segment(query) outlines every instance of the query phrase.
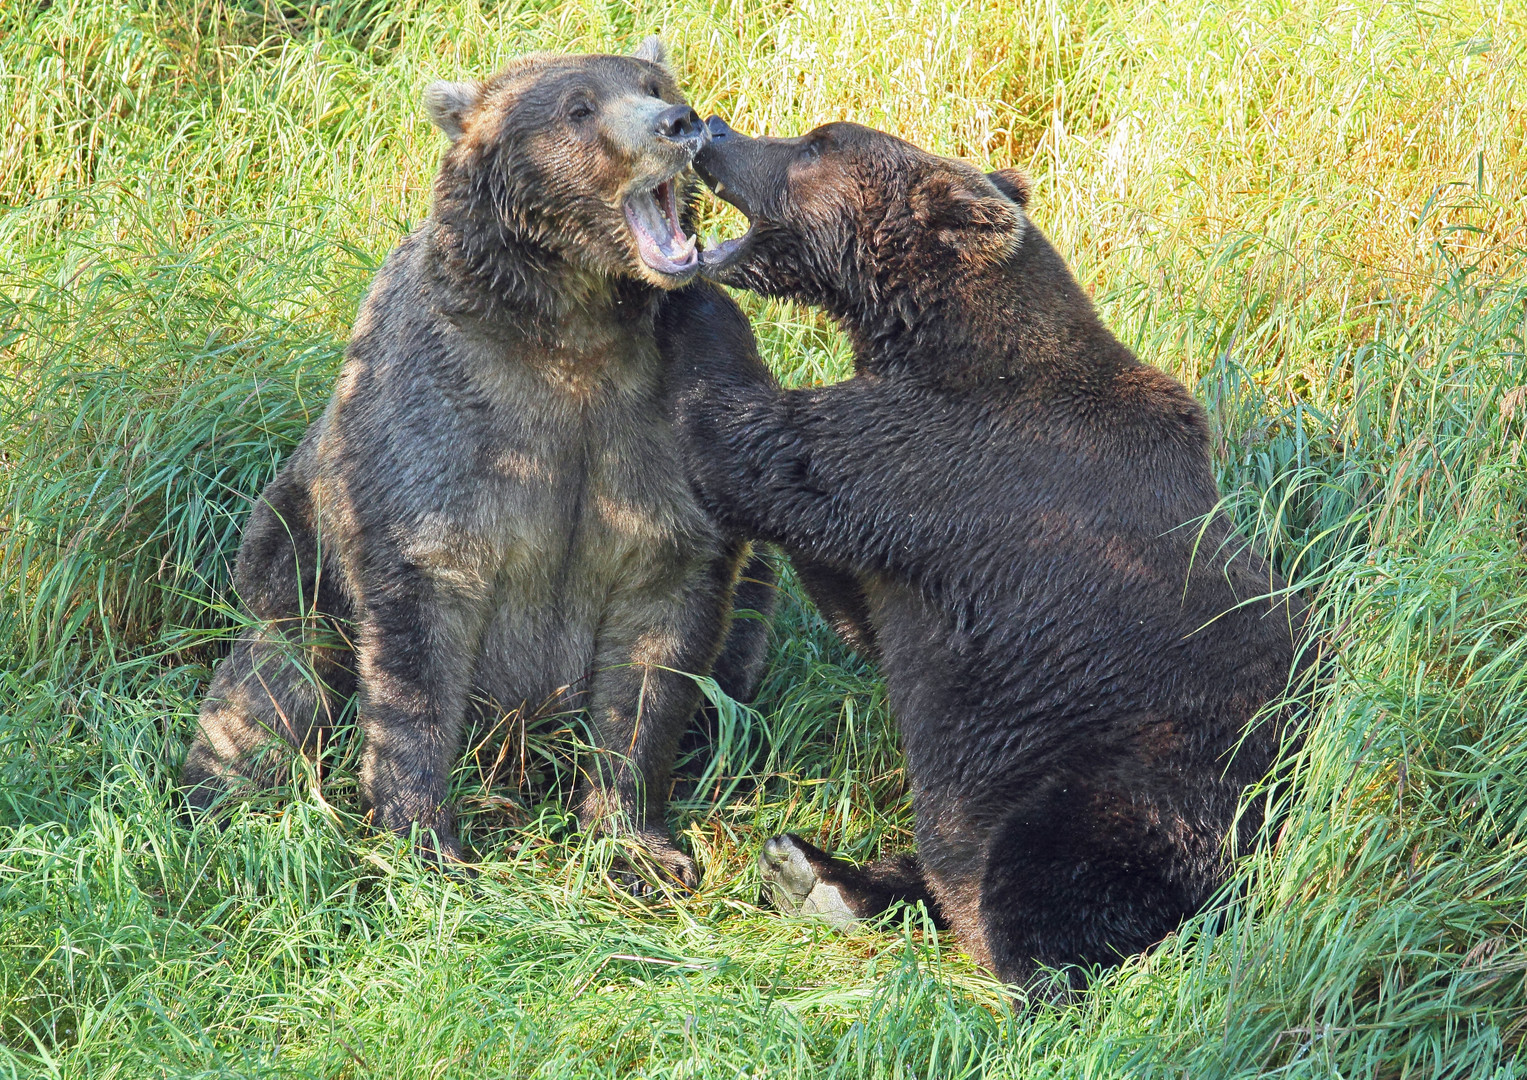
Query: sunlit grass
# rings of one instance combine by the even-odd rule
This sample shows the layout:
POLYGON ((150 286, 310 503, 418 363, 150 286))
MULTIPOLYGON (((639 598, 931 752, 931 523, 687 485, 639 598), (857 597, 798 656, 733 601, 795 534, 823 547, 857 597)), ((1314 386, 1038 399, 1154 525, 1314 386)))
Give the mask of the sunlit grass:
MULTIPOLYGON (((1527 480, 1527 142, 1522 9, 1481 3, 1085 3, 416 3, 23 2, 0 9, 0 892, 0 1076, 506 1076, 1512 1076, 1527 1023, 1527 480), (625 49, 656 28, 666 35, 692 102, 748 131, 797 132, 823 120, 854 119, 992 167, 1017 163, 1036 181, 1032 210, 1129 344, 1194 387, 1210 409, 1222 482, 1231 509, 1316 600, 1328 672, 1305 747, 1285 768, 1279 846, 1250 857, 1229 906, 1105 977, 1078 1006, 1012 1019, 996 986, 912 913, 846 936, 757 911, 753 857, 763 837, 788 826, 862 858, 910 839, 905 775, 876 673, 845 652, 792 590, 775 622, 773 668, 756 712, 722 710, 715 761, 694 761, 674 821, 707 875, 698 895, 641 902, 607 882, 614 847, 573 833, 564 800, 576 723, 496 732, 460 772, 457 793, 485 873, 470 883, 429 874, 354 818, 353 739, 332 746, 324 772, 237 813, 225 832, 188 830, 169 793, 207 671, 238 619, 228 568, 248 503, 326 400, 355 308, 378 261, 427 207, 441 142, 417 104, 428 80, 485 72, 522 51, 625 49)), ((832 381, 849 370, 846 344, 813 312, 747 298, 768 361, 788 383, 832 381)))

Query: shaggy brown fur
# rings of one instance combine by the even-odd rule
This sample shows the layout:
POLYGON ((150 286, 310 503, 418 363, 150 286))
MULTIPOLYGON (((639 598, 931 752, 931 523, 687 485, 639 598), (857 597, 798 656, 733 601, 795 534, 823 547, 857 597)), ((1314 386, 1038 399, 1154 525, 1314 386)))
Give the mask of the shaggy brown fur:
MULTIPOLYGON (((446 789, 468 719, 506 711, 586 710, 601 754, 579 809, 584 820, 633 833, 677 879, 695 882, 695 864, 674 845, 663 818, 669 771, 699 691, 685 672, 706 673, 718 656, 745 544, 727 539, 694 502, 667 419, 652 321, 659 292, 687 282, 698 264, 676 218, 689 161, 707 137, 651 42, 634 56, 525 57, 486 83, 437 83, 426 94, 430 114, 452 140, 436 182, 434 213, 387 258, 361 310, 330 406, 259 499, 245 531, 236 576, 242 599, 258 622, 217 668, 182 775, 193 805, 204 806, 230 787, 271 782, 274 772, 259 760, 274 746, 311 747, 353 690, 359 693, 362 793, 378 826, 405 832, 415 827, 442 857, 462 858, 446 789)), ((728 660, 735 694, 746 695, 762 661, 762 627, 752 620, 728 660)), ((747 606, 768 609, 768 581, 752 586, 747 606)))
POLYGON ((1260 708, 1283 693, 1296 657, 1305 608, 1219 512, 1203 410, 1176 379, 1139 361, 1105 328, 1062 260, 1024 211, 1028 187, 1017 173, 987 174, 858 125, 832 123, 798 139, 747 139, 712 119, 712 144, 695 160, 702 177, 750 218, 749 232, 703 256, 720 281, 823 306, 854 342, 856 375, 839 385, 782 392, 758 359, 747 320, 717 288, 698 285, 670 296, 659 319, 659 342, 671 358, 682 447, 704 506, 732 529, 782 544, 820 605, 850 644, 879 658, 903 738, 916 809, 917 856, 855 868, 788 834, 766 844, 761 867, 780 904, 840 921, 870 916, 896 900, 928 900, 972 955, 1012 982, 1029 982, 1040 965, 1110 964, 1157 941, 1213 894, 1261 821, 1255 804, 1237 818, 1242 793, 1268 771, 1285 737, 1283 716, 1252 723, 1260 708))

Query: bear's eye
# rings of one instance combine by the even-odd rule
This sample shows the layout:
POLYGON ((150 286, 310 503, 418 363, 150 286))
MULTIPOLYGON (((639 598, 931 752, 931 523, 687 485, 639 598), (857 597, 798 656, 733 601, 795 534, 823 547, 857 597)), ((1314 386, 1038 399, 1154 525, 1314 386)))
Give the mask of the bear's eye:
POLYGON ((586 101, 577 101, 570 107, 568 115, 570 120, 574 122, 581 122, 586 120, 592 116, 594 112, 592 105, 586 101))
POLYGON ((656 81, 652 81, 647 84, 646 91, 649 96, 658 98, 662 98, 661 87, 656 81))
POLYGON ((799 156, 802 160, 811 161, 820 157, 822 150, 821 143, 815 139, 807 141, 801 148, 799 156))

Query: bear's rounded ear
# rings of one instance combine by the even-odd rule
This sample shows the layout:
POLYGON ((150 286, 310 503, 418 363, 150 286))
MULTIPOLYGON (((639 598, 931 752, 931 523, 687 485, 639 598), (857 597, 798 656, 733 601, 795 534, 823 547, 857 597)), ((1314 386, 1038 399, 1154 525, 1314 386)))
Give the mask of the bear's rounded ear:
POLYGON ((453 144, 462 137, 467 117, 480 105, 484 89, 483 84, 474 80, 460 82, 438 81, 429 85, 424 92, 425 107, 431 119, 449 138, 453 144))
POLYGON ((1005 168, 986 173, 987 177, 997 189, 1022 208, 1027 206, 1031 192, 1030 181, 1022 172, 1013 168, 1005 168))
POLYGON ((664 68, 668 66, 667 48, 659 35, 653 34, 644 39, 637 47, 633 53, 634 58, 652 63, 664 68))
POLYGON ((922 227, 935 231, 941 241, 969 255, 976 254, 988 248, 995 252, 1007 249, 1023 228, 1024 219, 1013 198, 1000 189, 995 182, 976 170, 953 170, 933 173, 914 191, 911 204, 914 217, 922 227))

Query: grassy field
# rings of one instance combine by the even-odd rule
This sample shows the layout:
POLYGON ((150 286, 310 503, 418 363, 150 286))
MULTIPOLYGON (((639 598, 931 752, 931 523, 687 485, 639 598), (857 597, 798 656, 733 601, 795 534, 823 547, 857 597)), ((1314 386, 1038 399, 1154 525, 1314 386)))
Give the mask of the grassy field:
MULTIPOLYGON (((778 0, 657 3, 202 0, 14 0, 0 8, 0 1077, 504 1077, 1501 1077, 1527 1074, 1527 185, 1527 8, 1479 0, 1253 0, 1219 11, 1190 0, 979 2, 778 0), (1031 208, 1127 343, 1195 388, 1212 413, 1222 487, 1235 513, 1315 601, 1330 673, 1290 777, 1278 843, 1249 857, 1224 906, 1098 982, 1076 1006, 1013 1018, 998 988, 911 912, 846 936, 759 910, 753 857, 762 838, 787 827, 864 858, 909 840, 905 776, 877 674, 844 652, 792 590, 774 624, 772 669, 756 712, 722 705, 716 746, 675 808, 675 825, 706 869, 697 895, 640 902, 608 882, 612 845, 580 839, 564 811, 574 732, 558 725, 490 733, 457 777, 465 835, 485 861, 472 883, 431 874, 354 819, 353 740, 337 744, 321 786, 310 775, 215 834, 180 825, 170 791, 206 677, 237 618, 228 573, 246 507, 326 400, 357 302, 381 257, 423 215, 442 144, 418 104, 430 79, 484 73, 525 50, 625 50, 653 29, 664 32, 693 103, 747 130, 793 133, 824 119, 856 119, 989 166, 1019 164, 1036 182, 1031 208)), ((811 311, 748 300, 768 360, 787 382, 835 380, 849 368, 844 341, 811 311)))

